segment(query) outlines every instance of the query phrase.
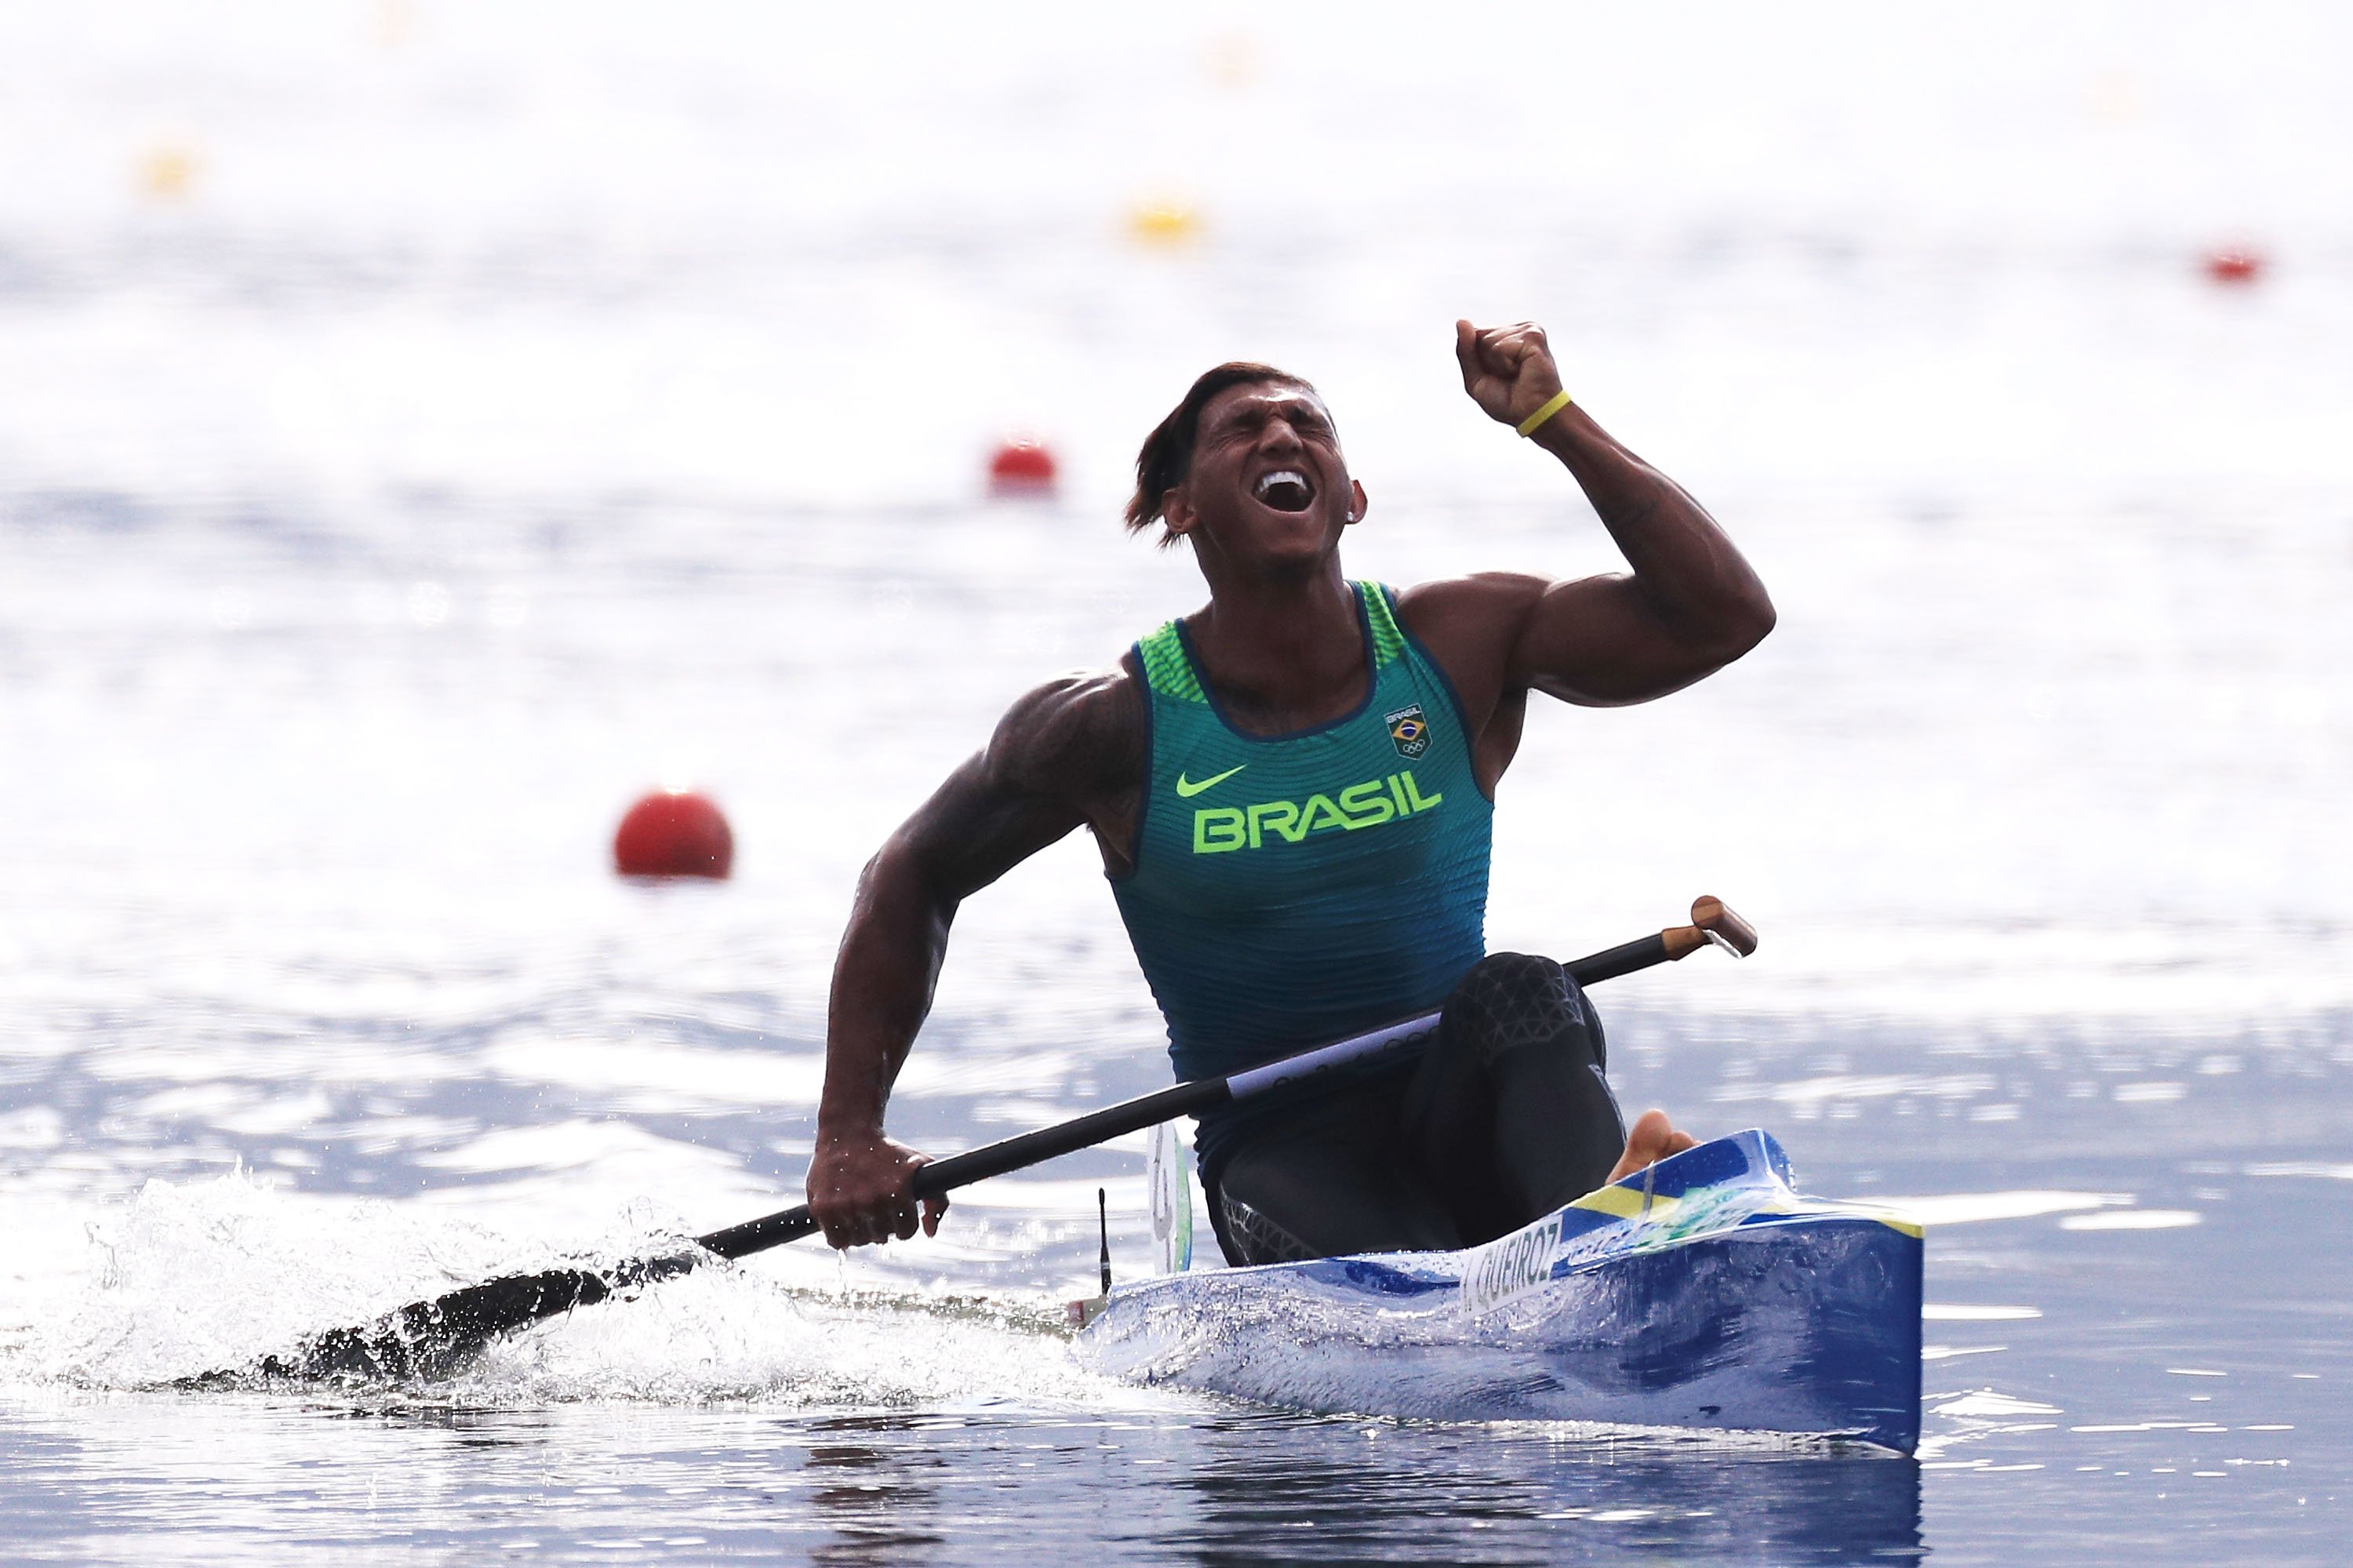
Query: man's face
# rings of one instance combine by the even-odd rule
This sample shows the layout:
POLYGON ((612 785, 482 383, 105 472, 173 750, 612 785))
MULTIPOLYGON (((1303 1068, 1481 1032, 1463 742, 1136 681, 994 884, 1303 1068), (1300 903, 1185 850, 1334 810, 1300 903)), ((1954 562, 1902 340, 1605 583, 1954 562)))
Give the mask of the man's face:
POLYGON ((1363 512, 1363 495, 1348 475, 1333 421, 1320 397, 1306 388, 1282 383, 1250 383, 1225 389, 1202 408, 1187 479, 1172 493, 1166 516, 1204 554, 1241 563, 1316 562, 1335 547, 1341 530, 1363 512))

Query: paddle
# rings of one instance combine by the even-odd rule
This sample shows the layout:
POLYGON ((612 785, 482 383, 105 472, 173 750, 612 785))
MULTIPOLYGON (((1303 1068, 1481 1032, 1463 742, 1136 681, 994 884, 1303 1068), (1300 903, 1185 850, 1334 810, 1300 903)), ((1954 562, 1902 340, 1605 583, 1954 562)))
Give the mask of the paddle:
MULTIPOLYGON (((286 1356, 267 1356, 243 1373, 216 1373, 196 1383, 238 1382, 253 1378, 434 1378, 446 1372, 501 1335, 608 1297, 688 1272, 714 1257, 733 1260, 810 1235, 819 1228, 805 1203, 696 1238, 691 1249, 595 1270, 560 1268, 496 1279, 408 1305, 365 1326, 334 1330, 306 1340, 286 1356)), ((1435 1012, 1229 1076, 1186 1082, 1057 1124, 926 1163, 913 1176, 915 1196, 931 1197, 1182 1117, 1293 1086, 1338 1068, 1413 1050, 1434 1032, 1440 1015, 1435 1012)), ((1693 904, 1691 926, 1671 928, 1575 961, 1567 970, 1586 986, 1683 957, 1710 943, 1744 957, 1757 947, 1756 930, 1715 898, 1704 897, 1693 904)))

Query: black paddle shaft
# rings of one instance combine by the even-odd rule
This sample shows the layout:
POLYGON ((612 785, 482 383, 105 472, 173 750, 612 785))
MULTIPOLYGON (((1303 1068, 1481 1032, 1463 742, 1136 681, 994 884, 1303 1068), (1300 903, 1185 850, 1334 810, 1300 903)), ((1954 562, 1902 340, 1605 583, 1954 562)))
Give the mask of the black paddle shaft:
MULTIPOLYGON (((1232 1097, 1227 1078, 1191 1080, 1064 1121, 925 1163, 916 1171, 913 1184, 916 1198, 927 1198, 1039 1163, 1229 1102, 1232 1097)), ((733 1260, 807 1236, 819 1229, 806 1203, 697 1238, 700 1248, 733 1260)), ((1564 966, 1580 986, 1588 986, 1683 957, 1670 951, 1665 937, 1654 933, 1564 966)), ((1400 1042, 1395 1049, 1400 1054, 1426 1043, 1426 1033, 1400 1042)))
MULTIPOLYGON (((562 1268, 492 1280, 406 1306, 364 1327, 335 1330, 305 1340, 289 1356, 266 1356, 246 1373, 216 1373, 186 1381, 206 1385, 263 1379, 429 1379, 444 1375, 497 1338, 541 1320, 688 1272, 713 1255, 733 1260, 807 1237, 821 1228, 805 1203, 695 1238, 692 1248, 596 1270, 562 1268)), ((912 1183, 917 1199, 932 1197, 1226 1103, 1235 1097, 1229 1078, 1188 1081, 1062 1122, 928 1162, 917 1169, 912 1183)), ((1682 957, 1700 943, 1688 927, 1636 939, 1566 965, 1568 974, 1585 987, 1682 957)), ((1405 1054, 1427 1042, 1430 1030, 1400 1033, 1373 1054, 1405 1054)))
MULTIPOLYGON (((912 1185, 916 1198, 928 1198, 1050 1160, 1181 1116, 1196 1114, 1231 1098, 1226 1079, 1194 1080, 1108 1107, 1075 1118, 924 1163, 915 1172, 912 1185)), ((696 1238, 698 1247, 724 1258, 734 1259, 814 1234, 819 1228, 806 1203, 696 1238)))

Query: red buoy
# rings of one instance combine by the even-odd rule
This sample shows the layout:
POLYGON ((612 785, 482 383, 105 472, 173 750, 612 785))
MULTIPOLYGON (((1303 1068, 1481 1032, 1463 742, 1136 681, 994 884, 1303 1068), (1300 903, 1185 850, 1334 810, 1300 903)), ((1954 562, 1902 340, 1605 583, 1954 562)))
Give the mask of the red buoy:
POLYGON ((1051 493, 1057 482, 1057 462, 1050 450, 1036 440, 1018 438, 1007 440, 997 449, 988 467, 991 493, 1000 496, 1038 496, 1051 493))
POLYGON ((733 836, 726 820, 712 801, 699 792, 663 789, 642 797, 628 810, 616 833, 613 848, 616 871, 624 876, 727 878, 732 869, 733 836))
POLYGON ((2251 284, 2258 280, 2265 265, 2263 257, 2253 249, 2244 247, 2232 247, 2210 251, 2204 260, 2204 270, 2210 281, 2221 285, 2241 286, 2251 284))

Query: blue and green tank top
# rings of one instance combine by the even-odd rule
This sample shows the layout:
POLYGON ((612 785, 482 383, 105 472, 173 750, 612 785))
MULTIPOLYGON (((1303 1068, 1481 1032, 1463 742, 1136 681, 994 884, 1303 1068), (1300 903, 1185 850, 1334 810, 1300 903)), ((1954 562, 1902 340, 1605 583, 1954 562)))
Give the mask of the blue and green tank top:
MULTIPOLYGON (((1222 1075, 1436 1007, 1482 953, 1493 806, 1477 787, 1467 724, 1451 682, 1397 620, 1392 592, 1377 583, 1353 584, 1370 682, 1361 708, 1327 725, 1282 736, 1255 736, 1233 727, 1205 683, 1183 625, 1173 620, 1134 645, 1149 692, 1150 765, 1133 869, 1113 885, 1143 971, 1166 1018, 1177 1077, 1222 1075)), ((1198 1142, 1205 1168, 1252 1111, 1246 1105, 1204 1118, 1198 1142)))

